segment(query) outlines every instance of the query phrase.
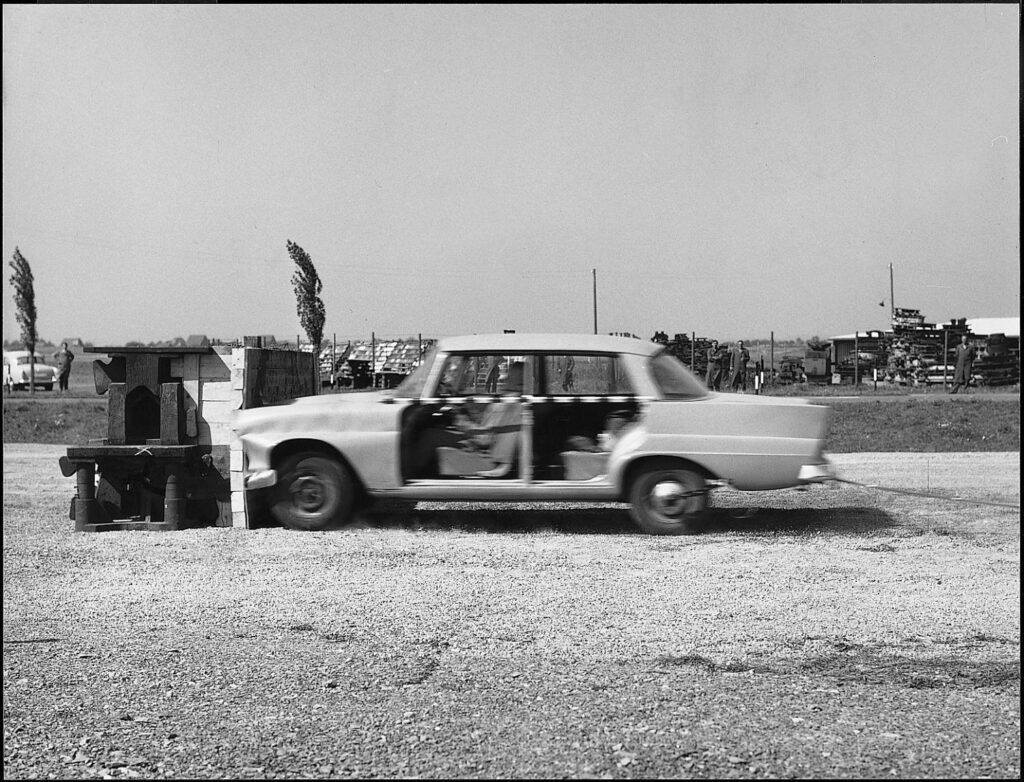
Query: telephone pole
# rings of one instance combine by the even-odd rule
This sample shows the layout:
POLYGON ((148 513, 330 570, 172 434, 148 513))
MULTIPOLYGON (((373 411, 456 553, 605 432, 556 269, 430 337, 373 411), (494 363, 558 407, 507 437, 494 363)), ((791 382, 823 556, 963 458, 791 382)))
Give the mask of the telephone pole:
POLYGON ((592 269, 593 281, 593 331, 595 335, 598 333, 597 306, 597 291, 596 272, 596 268, 592 269))
POLYGON ((893 273, 893 265, 891 262, 889 265, 890 279, 890 294, 891 316, 891 323, 895 316, 894 290, 893 273))

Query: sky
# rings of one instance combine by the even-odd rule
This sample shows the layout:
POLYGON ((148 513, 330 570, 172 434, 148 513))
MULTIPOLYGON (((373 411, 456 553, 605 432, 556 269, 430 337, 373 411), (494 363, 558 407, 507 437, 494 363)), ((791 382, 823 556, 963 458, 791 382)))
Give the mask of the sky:
POLYGON ((224 340, 265 333, 289 340, 301 333, 286 242, 304 247, 322 278, 327 338, 427 337, 503 331, 593 333, 596 286, 597 330, 651 336, 656 330, 728 339, 825 337, 888 326, 891 270, 896 306, 917 309, 932 323, 957 318, 1020 316, 1019 7, 1005 4, 407 6, 3 5, 3 337, 18 339, 9 263, 17 246, 33 270, 40 337, 54 341, 76 336, 101 346, 202 334, 224 340))

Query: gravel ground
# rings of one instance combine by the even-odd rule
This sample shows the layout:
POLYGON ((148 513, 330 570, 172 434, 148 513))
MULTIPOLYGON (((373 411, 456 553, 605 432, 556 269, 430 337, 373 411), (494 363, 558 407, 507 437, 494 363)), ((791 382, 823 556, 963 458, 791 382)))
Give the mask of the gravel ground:
MULTIPOLYGON (((749 495, 722 491, 705 535, 660 539, 637 534, 621 505, 546 505, 539 508, 421 503, 413 509, 385 505, 336 534, 211 529, 166 533, 74 534, 66 513, 75 487, 55 470, 60 446, 4 446, 4 778, 681 777, 1020 778, 1019 509, 927 499, 847 485, 749 495)), ((835 457, 844 478, 864 482, 1019 505, 1019 453, 981 454, 848 454, 835 457)))

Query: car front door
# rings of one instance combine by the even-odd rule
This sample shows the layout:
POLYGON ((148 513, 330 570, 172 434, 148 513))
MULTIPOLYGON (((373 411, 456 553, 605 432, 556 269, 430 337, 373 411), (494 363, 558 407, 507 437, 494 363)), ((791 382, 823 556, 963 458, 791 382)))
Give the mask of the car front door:
POLYGON ((401 439, 403 478, 406 482, 427 481, 455 482, 506 480, 528 480, 530 469, 530 418, 527 397, 534 384, 533 362, 529 356, 482 352, 448 354, 430 389, 426 389, 419 402, 406 416, 401 439))

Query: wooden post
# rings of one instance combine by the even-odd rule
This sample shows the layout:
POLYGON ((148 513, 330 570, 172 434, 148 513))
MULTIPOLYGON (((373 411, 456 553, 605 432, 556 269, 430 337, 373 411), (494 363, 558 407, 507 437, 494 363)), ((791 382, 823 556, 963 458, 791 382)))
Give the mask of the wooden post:
POLYGON ((695 332, 691 332, 691 372, 695 372, 695 332))
POLYGON ((127 392, 127 383, 122 382, 118 383, 110 383, 108 387, 108 422, 107 443, 113 445, 122 445, 126 443, 126 430, 125 407, 127 392))
POLYGON ((77 495, 75 501, 75 531, 82 531, 86 529, 86 525, 99 522, 98 503, 95 498, 95 466, 93 462, 78 462, 76 479, 77 489, 77 495))
POLYGON ((773 386, 775 383, 774 349, 774 331, 770 331, 770 353, 771 369, 769 377, 769 381, 773 386))
POLYGON ((944 337, 943 366, 943 383, 944 389, 948 389, 948 342, 949 330, 944 328, 944 337))
POLYGON ((166 477, 164 507, 164 521, 173 530, 177 530, 180 524, 185 521, 185 509, 186 501, 181 480, 181 465, 176 461, 170 461, 166 467, 166 477))
POLYGON ((855 332, 855 352, 854 371, 855 369, 854 378, 854 384, 855 388, 859 387, 859 332, 855 332))
POLYGON ((166 445, 182 445, 183 439, 185 418, 184 413, 184 389, 180 382, 160 383, 160 443, 166 445))
POLYGON ((371 387, 376 388, 377 383, 376 376, 376 360, 375 337, 375 332, 371 332, 371 387))

